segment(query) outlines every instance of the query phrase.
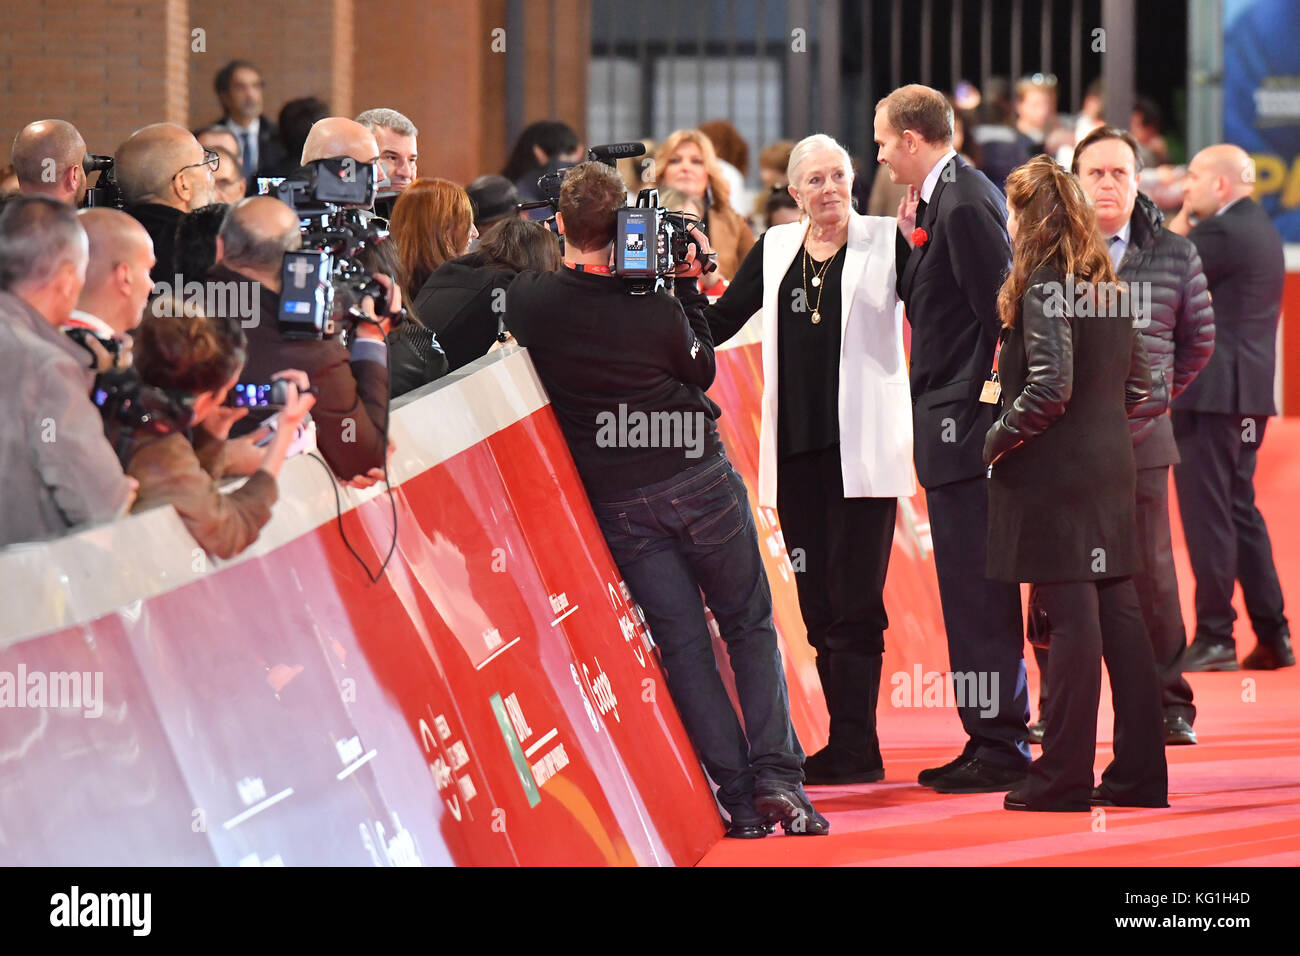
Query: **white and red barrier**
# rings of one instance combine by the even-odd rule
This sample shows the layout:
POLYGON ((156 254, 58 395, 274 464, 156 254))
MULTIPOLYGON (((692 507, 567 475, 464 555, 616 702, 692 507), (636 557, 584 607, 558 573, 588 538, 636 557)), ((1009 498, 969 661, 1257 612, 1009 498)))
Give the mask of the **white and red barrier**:
MULTIPOLYGON (((568 451, 525 351, 494 354, 400 402, 392 417, 398 546, 378 584, 371 583, 339 536, 332 481, 319 463, 301 457, 286 464, 274 516, 255 545, 233 561, 207 560, 167 507, 60 540, 0 552, 0 864, 693 864, 723 834, 719 815, 646 636, 595 523, 568 451), (74 674, 83 675, 82 700, 70 698, 74 674), (5 674, 16 697, 4 702, 5 674)), ((886 671, 945 660, 923 513, 904 501, 887 590, 891 621, 886 671)), ((785 654, 796 729, 809 752, 824 742, 826 715, 799 616, 791 572, 773 512, 756 509, 785 654)), ((761 375, 757 343, 744 340, 719 352, 715 397, 725 410, 719 427, 736 468, 755 488, 761 375)), ((392 537, 391 506, 381 486, 362 492, 344 489, 343 528, 371 569, 378 569, 392 537)))

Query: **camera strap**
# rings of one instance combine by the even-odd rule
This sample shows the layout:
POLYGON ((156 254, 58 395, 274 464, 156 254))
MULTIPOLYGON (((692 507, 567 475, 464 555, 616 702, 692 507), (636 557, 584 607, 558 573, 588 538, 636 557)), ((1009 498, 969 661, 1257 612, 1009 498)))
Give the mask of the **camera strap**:
POLYGON ((602 264, 583 264, 564 262, 565 266, 577 272, 610 275, 614 274, 609 266, 602 264))

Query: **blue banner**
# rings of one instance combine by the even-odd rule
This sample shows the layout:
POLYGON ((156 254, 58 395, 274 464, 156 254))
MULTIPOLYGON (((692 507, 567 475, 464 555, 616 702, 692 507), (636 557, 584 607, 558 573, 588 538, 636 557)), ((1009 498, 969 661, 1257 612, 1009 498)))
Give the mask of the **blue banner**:
POLYGON ((1271 215, 1285 242, 1300 242, 1300 2, 1296 0, 1224 0, 1224 67, 1223 74, 1225 139, 1244 148, 1254 158, 1257 181, 1256 197, 1271 215))

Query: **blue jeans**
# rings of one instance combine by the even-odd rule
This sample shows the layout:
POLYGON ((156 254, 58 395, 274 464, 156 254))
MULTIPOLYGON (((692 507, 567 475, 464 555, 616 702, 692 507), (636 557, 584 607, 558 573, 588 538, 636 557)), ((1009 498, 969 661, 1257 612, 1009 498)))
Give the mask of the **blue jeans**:
POLYGON ((736 822, 751 822, 757 817, 751 805, 756 782, 800 788, 804 755, 791 724, 785 678, 773 623, 771 595, 744 483, 723 454, 663 481, 620 494, 619 501, 592 502, 596 518, 634 599, 640 605, 662 658, 670 691, 688 733, 718 791, 718 800, 736 822), (708 603, 727 648, 746 730, 742 729, 718 672, 703 604, 708 603))

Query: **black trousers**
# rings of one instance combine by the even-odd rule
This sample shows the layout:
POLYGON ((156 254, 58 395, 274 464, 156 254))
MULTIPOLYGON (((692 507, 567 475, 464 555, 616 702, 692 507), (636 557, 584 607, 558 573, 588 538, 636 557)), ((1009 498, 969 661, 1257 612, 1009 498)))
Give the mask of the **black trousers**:
POLYGON ((1028 694, 1023 653, 1023 628, 1019 585, 989 580, 986 576, 988 537, 988 509, 987 480, 982 476, 928 489, 926 494, 951 672, 985 674, 997 679, 997 713, 984 717, 978 704, 957 708, 968 738, 963 753, 991 765, 1013 770, 1029 766, 1030 757, 1027 740, 1028 694))
POLYGON ((789 457, 778 464, 778 510, 784 542, 793 565, 801 613, 810 643, 820 654, 842 652, 882 655, 888 622, 883 593, 892 544, 897 506, 897 498, 844 498, 839 445, 830 448, 789 457))
MULTIPOLYGON (((1137 470, 1137 520, 1139 545, 1144 567, 1132 577, 1146 629, 1151 642, 1161 690, 1161 704, 1164 717, 1182 717, 1192 724, 1196 713, 1191 686, 1181 673, 1187 645, 1173 555, 1169 519, 1169 465, 1137 470)), ((1049 652, 1035 647, 1035 656, 1040 672, 1039 719, 1045 719, 1049 698, 1049 652)))
POLYGON ((1236 580, 1240 581, 1247 610, 1257 640, 1268 644, 1290 633, 1267 527, 1256 505, 1253 484, 1258 450, 1263 440, 1267 418, 1173 410, 1172 423, 1182 462, 1174 467, 1174 478, 1190 561, 1195 579, 1196 640, 1233 645, 1233 626, 1237 615, 1231 604, 1236 580))
POLYGON ((1092 786, 1103 658, 1110 676, 1114 714, 1114 759, 1102 775, 1102 789, 1119 803, 1162 806, 1167 802, 1167 770, 1155 663, 1132 578, 1117 578, 1104 581, 1039 585, 1039 598, 1051 621, 1052 641, 1048 675, 1053 690, 1041 756, 1034 763, 1020 793, 1031 804, 1087 810, 1092 786))

